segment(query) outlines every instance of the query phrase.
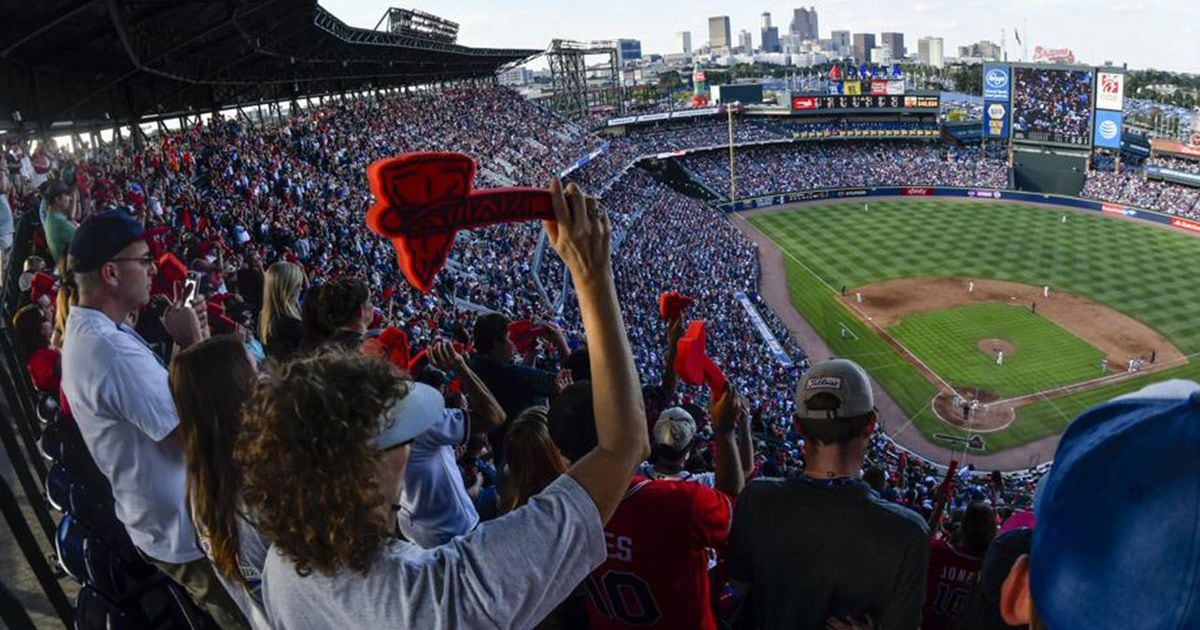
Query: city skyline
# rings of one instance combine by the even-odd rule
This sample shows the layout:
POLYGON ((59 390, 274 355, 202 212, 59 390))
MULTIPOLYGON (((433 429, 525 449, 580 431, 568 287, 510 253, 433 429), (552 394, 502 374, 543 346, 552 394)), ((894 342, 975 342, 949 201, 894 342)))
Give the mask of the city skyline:
POLYGON ((880 1, 844 0, 739 4, 701 0, 680 6, 619 0, 593 5, 567 5, 539 0, 523 0, 499 4, 446 0, 400 3, 395 0, 320 0, 320 4, 352 26, 372 28, 386 9, 397 5, 422 10, 460 23, 460 44, 477 47, 545 48, 553 38, 585 40, 629 38, 641 40, 644 55, 675 53, 675 33, 691 31, 693 50, 708 44, 708 18, 729 15, 732 34, 750 30, 756 48, 761 46, 760 24, 762 12, 769 12, 781 36, 785 34, 795 9, 814 7, 819 15, 819 38, 826 39, 835 30, 875 34, 877 41, 883 32, 902 33, 910 55, 915 55, 915 41, 928 36, 943 37, 947 56, 956 56, 957 49, 985 39, 1000 44, 1002 27, 1005 31, 1010 62, 1021 59, 1021 48, 1015 40, 1014 29, 1020 30, 1031 58, 1035 46, 1072 49, 1080 62, 1095 64, 1110 61, 1137 69, 1152 68, 1200 74, 1200 3, 1171 0, 1115 0, 1107 4, 1069 0, 1018 0, 1001 6, 984 0, 912 0, 897 5, 880 1))

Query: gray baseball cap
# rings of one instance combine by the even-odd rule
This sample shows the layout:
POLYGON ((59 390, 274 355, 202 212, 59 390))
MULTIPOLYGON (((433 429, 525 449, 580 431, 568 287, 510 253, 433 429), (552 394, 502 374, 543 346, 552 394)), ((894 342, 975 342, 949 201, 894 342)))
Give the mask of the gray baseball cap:
POLYGON ((799 416, 816 420, 864 416, 875 409, 873 394, 869 378, 864 369, 855 362, 844 359, 833 359, 815 364, 805 373, 797 387, 796 396, 799 416))

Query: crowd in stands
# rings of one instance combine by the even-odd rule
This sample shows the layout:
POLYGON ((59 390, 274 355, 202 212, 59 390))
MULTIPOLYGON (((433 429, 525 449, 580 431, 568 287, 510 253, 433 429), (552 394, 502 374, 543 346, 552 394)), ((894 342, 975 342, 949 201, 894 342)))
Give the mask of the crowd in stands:
POLYGON ((1148 178, 1141 169, 1124 169, 1120 172, 1097 170, 1089 171, 1083 191, 1082 196, 1105 201, 1124 204, 1190 218, 1200 218, 1200 189, 1148 178))
POLYGON ((757 123, 786 137, 800 137, 804 138, 823 137, 887 135, 892 136, 909 136, 921 134, 937 134, 940 126, 935 119, 919 120, 898 120, 876 121, 840 119, 831 121, 815 122, 798 121, 760 122, 757 123))
POLYGON ((1200 175, 1200 160, 1192 159, 1173 158, 1164 156, 1154 156, 1145 161, 1146 166, 1153 166, 1189 174, 1200 175))
POLYGON ((1045 71, 1035 68, 1014 68, 1013 130, 1029 133, 1054 133, 1069 137, 1081 138, 1088 134, 1091 119, 1092 73, 1083 71, 1045 71))
MULTIPOLYGON (((0 182, 0 249, 6 249, 4 216, 35 215, 43 229, 22 276, 23 306, 14 319, 35 385, 49 396, 58 391, 111 489, 132 543, 222 627, 326 628, 337 627, 687 628, 974 627, 982 619, 1028 625, 1034 609, 1054 627, 1097 627, 1096 619, 1130 620, 1099 595, 1086 607, 1041 584, 1048 572, 1072 585, 1095 576, 1051 568, 1081 528, 1116 550, 1125 520, 1144 517, 1169 530, 1162 542, 1186 545, 1180 511, 1130 510, 1128 494, 1093 500, 1092 512, 1061 509, 1075 493, 1103 494, 1097 460, 1176 494, 1195 467, 1195 414, 1183 402, 1134 413, 1119 407, 1097 413, 1138 433, 1171 438, 1173 446, 1135 467, 1138 453, 1113 453, 1122 435, 1084 428, 1048 476, 962 474, 946 480, 944 470, 900 449, 881 432, 867 374, 849 360, 810 362, 756 291, 759 272, 754 244, 714 208, 674 191, 640 168, 620 174, 636 155, 726 142, 726 126, 714 121, 614 138, 606 155, 572 176, 584 186, 549 184, 556 220, 544 225, 502 225, 463 234, 432 293, 405 289, 390 246, 363 227, 365 166, 377 158, 414 150, 465 151, 481 164, 475 185, 540 185, 601 144, 600 139, 506 89, 475 87, 435 94, 337 102, 260 129, 221 119, 149 140, 143 149, 125 143, 74 154, 49 146, 13 148, 43 181, 6 169, 0 182), (707 350, 729 378, 724 395, 681 381, 675 368, 686 320, 662 321, 657 297, 672 289, 696 299, 684 319, 707 322, 707 350), (564 312, 554 314, 538 294, 531 264, 540 228, 546 231, 543 285, 572 284, 564 312), (735 292, 744 292, 794 363, 788 368, 767 350, 735 292), (1045 509, 1035 519, 1057 537, 1031 538, 1033 485, 1042 480, 1045 509)), ((868 185, 1004 186, 1004 164, 913 142, 819 143, 741 149, 737 168, 742 194, 868 185)), ((724 191, 724 152, 685 157, 686 167, 724 191)), ((742 124, 738 141, 779 138, 773 130, 742 124)))
MULTIPOLYGON (((739 197, 749 197, 803 190, 880 185, 924 185, 1002 188, 1007 185, 1007 167, 1003 161, 992 158, 980 158, 973 151, 950 156, 937 144, 917 142, 884 142, 846 143, 834 142, 800 143, 777 147, 749 147, 738 151, 734 157, 739 197)), ((714 190, 726 191, 729 187, 728 155, 718 151, 685 156, 682 164, 702 180, 710 182, 714 190)))

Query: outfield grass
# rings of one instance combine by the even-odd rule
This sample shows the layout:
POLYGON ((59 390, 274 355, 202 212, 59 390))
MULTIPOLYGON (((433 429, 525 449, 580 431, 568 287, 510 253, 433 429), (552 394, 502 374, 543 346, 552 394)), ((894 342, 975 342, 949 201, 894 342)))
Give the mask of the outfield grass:
POLYGON ((937 374, 957 389, 976 388, 988 390, 1005 399, 1071 384, 1100 376, 1099 366, 1104 353, 1044 317, 1033 314, 1025 307, 999 303, 984 303, 904 316, 898 325, 889 328, 888 332, 937 374), (1015 346, 1015 351, 1006 355, 1002 364, 997 364, 994 354, 979 350, 978 342, 983 339, 1002 339, 1015 346))
MULTIPOLYGON (((1200 239, 1176 232, 1125 221, 1069 212, 1067 223, 1060 223, 1061 212, 1021 205, 928 199, 872 201, 866 213, 861 202, 839 202, 750 217, 750 221, 783 248, 792 301, 836 354, 859 360, 879 381, 924 434, 954 432, 929 412, 928 404, 936 388, 844 308, 833 296, 834 287, 864 285, 903 277, 966 277, 1008 280, 1078 294, 1134 317, 1167 337, 1186 354, 1200 353, 1200 287, 1184 261, 1200 261, 1200 239), (849 332, 845 339, 839 332, 843 324, 849 332)), ((990 453, 1060 432, 1069 419, 1096 402, 1168 377, 1200 378, 1200 364, 1196 363, 1127 383, 1021 407, 1012 428, 986 436, 990 453)), ((1098 370, 1099 352, 1094 362, 1080 370, 1098 370)))

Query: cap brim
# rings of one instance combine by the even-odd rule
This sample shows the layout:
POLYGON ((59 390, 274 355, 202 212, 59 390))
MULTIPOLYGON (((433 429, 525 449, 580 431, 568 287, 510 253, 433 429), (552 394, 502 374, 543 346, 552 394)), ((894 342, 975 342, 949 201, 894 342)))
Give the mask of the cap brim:
POLYGON ((378 450, 386 450, 412 440, 428 429, 441 418, 445 409, 444 398, 437 390, 425 384, 412 382, 408 394, 391 405, 385 412, 381 422, 384 426, 381 433, 371 440, 371 445, 378 450))

